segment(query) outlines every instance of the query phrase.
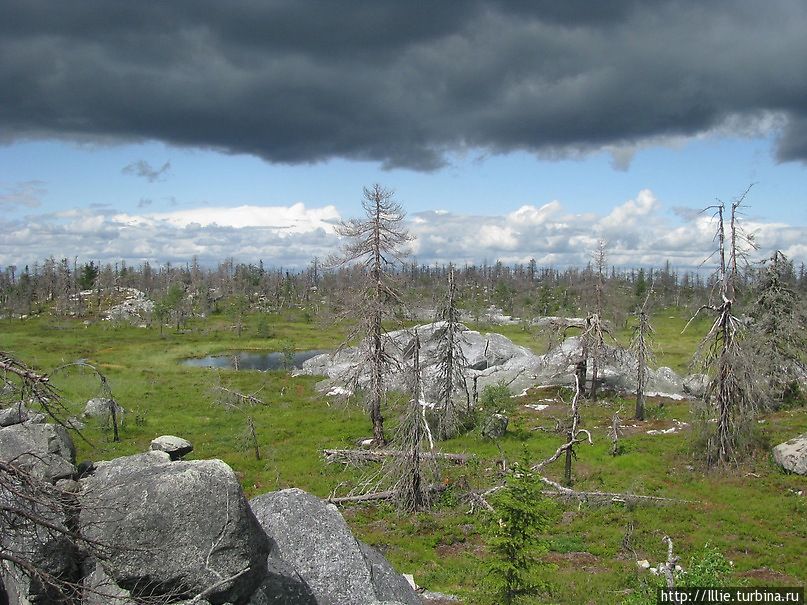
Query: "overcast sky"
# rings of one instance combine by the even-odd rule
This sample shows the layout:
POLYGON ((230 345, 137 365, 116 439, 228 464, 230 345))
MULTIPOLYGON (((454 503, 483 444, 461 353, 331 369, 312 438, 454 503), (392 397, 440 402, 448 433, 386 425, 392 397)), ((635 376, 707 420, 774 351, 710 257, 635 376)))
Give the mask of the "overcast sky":
POLYGON ((298 268, 338 246, 333 224, 359 214, 362 186, 377 182, 395 190, 417 239, 412 249, 419 262, 525 262, 531 258, 550 265, 584 264, 598 239, 606 239, 613 264, 695 266, 709 254, 714 230, 710 213, 696 212, 720 199, 728 203, 754 182, 746 200, 745 229, 756 233, 761 255, 779 248, 799 263, 807 259, 807 4, 801 0, 625 1, 474 1, 421 4, 391 0, 367 2, 289 0, 153 2, 0 0, 0 265, 31 263, 49 257, 182 263, 194 256, 209 263, 225 258, 298 268))

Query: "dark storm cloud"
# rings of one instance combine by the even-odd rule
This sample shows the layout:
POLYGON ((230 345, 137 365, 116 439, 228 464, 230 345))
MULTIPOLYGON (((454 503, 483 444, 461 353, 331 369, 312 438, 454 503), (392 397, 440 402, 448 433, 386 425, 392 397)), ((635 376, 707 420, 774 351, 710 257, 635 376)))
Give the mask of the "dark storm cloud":
POLYGON ((615 166, 625 168, 636 144, 669 136, 687 136, 729 127, 737 132, 772 115, 780 129, 778 159, 807 161, 807 5, 799 0, 697 2, 688 0, 649 2, 534 2, 476 1, 422 5, 390 0, 369 3, 277 1, 114 2, 97 0, 78 3, 0 0, 0 137, 6 140, 29 137, 148 140, 253 154, 274 162, 297 163, 344 157, 427 170, 441 166, 448 151, 478 146, 494 153, 521 149, 552 157, 604 148, 616 149, 615 166))

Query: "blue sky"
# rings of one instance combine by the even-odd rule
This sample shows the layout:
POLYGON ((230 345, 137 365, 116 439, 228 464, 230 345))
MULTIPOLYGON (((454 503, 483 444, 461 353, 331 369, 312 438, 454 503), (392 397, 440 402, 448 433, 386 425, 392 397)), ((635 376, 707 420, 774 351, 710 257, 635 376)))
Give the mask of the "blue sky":
POLYGON ((660 264, 669 259, 682 268, 696 266, 712 247, 709 216, 692 213, 720 199, 728 202, 754 183, 747 199, 746 227, 758 234, 761 256, 779 247, 798 262, 807 260, 807 80, 806 6, 789 0, 771 2, 762 21, 754 2, 661 2, 652 6, 618 1, 604 8, 579 0, 560 7, 550 3, 528 8, 484 0, 423 15, 391 1, 378 3, 371 15, 359 2, 336 11, 315 3, 237 2, 229 13, 210 5, 207 13, 161 3, 58 8, 44 13, 29 5, 0 1, 0 8, 15 17, 0 28, 0 232, 0 265, 31 263, 51 255, 110 261, 180 262, 195 256, 209 265, 227 256, 279 266, 300 266, 339 247, 332 225, 359 214, 362 186, 377 182, 395 190, 418 240, 413 249, 420 262, 537 261, 552 265, 584 264, 600 238, 608 241, 611 261, 619 265, 660 264))
MULTIPOLYGON (((640 189, 650 188, 670 211, 675 206, 703 208, 718 198, 728 201, 754 183, 748 199, 748 214, 770 221, 807 223, 807 166, 799 162, 778 163, 773 156, 773 136, 753 138, 716 136, 638 150, 627 169, 614 169, 612 156, 606 150, 571 159, 546 159, 523 151, 492 155, 479 151, 453 155, 447 167, 426 173, 403 168, 384 170, 377 162, 336 160, 299 165, 273 164, 254 156, 176 147, 157 142, 140 144, 79 144, 55 141, 20 142, 0 147, 0 182, 8 195, 18 183, 40 181, 38 213, 104 204, 122 212, 164 211, 208 205, 233 206, 248 204, 289 205, 300 201, 308 206, 334 205, 345 218, 360 213, 361 186, 377 182, 394 189, 409 213, 438 209, 481 215, 499 215, 528 203, 540 205, 557 199, 572 213, 603 212, 635 196, 640 189), (170 167, 154 181, 125 172, 123 168, 141 160, 158 169, 170 162, 170 167)), ((29 210, 21 206, 11 210, 24 214, 29 210)))

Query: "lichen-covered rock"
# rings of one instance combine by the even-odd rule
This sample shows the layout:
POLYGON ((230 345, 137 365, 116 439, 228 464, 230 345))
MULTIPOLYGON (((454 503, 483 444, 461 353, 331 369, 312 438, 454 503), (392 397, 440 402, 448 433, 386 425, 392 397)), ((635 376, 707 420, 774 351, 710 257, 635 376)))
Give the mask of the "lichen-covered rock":
MULTIPOLYGON (((539 357, 538 368, 535 378, 537 384, 548 386, 567 386, 574 385, 575 364, 582 358, 582 343, 580 338, 575 336, 566 339, 547 353, 539 357)), ((598 366, 598 377, 606 388, 621 392, 636 392, 638 384, 638 361, 632 353, 605 344, 598 366)), ((655 369, 647 367, 645 393, 649 395, 656 395, 679 399, 683 397, 683 381, 672 369, 665 367, 655 369)), ((593 361, 589 359, 587 365, 587 380, 592 378, 593 361)))
POLYGON ((192 444, 188 441, 179 437, 171 435, 163 435, 152 440, 150 446, 150 450, 161 451, 168 453, 172 460, 177 460, 194 450, 192 444))
POLYGON ((149 594, 173 594, 175 598, 190 598, 226 579, 234 577, 205 596, 214 605, 227 602, 244 603, 256 590, 266 575, 266 562, 270 547, 268 539, 253 515, 232 469, 220 460, 188 461, 172 461, 165 452, 149 452, 100 464, 94 473, 81 481, 79 529, 85 537, 105 546, 107 551, 101 561, 104 570, 117 585, 137 596, 149 594))
MULTIPOLYGON (((277 546, 276 555, 292 566, 311 590, 318 605, 374 605, 390 596, 392 583, 385 574, 394 572, 389 568, 385 568, 377 586, 374 582, 373 572, 380 569, 379 559, 380 553, 370 555, 369 560, 337 509, 316 497, 298 489, 289 489, 257 496, 249 502, 263 528, 277 546)), ((411 587, 396 586, 396 601, 413 605, 420 602, 411 587)))
POLYGON ((16 424, 0 429, 0 459, 7 461, 14 461, 16 465, 40 479, 53 483, 60 479, 72 477, 75 471, 75 448, 69 434, 62 426, 51 424, 39 424, 27 422, 22 424, 16 424))
POLYGON ((807 475, 807 432, 772 448, 775 461, 787 471, 802 475, 807 475))
MULTIPOLYGON (((532 378, 538 358, 531 351, 514 343, 498 333, 482 333, 470 330, 461 323, 458 328, 458 341, 467 362, 469 382, 476 375, 480 391, 486 385, 502 381, 512 383, 516 377, 532 378)), ((336 385, 341 385, 357 374, 361 385, 369 382, 369 374, 364 362, 367 343, 361 343, 358 347, 342 349, 334 353, 325 353, 305 361, 299 373, 328 376, 329 380, 316 386, 328 392, 336 385)), ((427 400, 433 398, 439 389, 438 371, 433 362, 437 359, 437 349, 445 322, 436 322, 416 327, 421 344, 420 357, 424 395, 427 400)), ((385 375, 390 389, 405 389, 410 372, 411 360, 405 354, 414 336, 414 330, 399 330, 388 333, 384 341, 385 352, 398 360, 398 368, 385 375)), ((511 389, 523 388, 519 385, 510 384, 511 389)))

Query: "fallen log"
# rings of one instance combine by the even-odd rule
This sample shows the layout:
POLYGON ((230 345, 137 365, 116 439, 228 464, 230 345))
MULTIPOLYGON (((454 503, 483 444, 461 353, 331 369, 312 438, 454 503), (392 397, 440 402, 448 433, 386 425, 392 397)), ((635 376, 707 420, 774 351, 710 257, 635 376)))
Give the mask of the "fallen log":
MULTIPOLYGON (((386 491, 374 492, 350 496, 336 497, 331 496, 327 498, 327 502, 335 504, 358 503, 384 500, 388 500, 394 497, 395 493, 392 489, 386 491)), ((427 491, 431 493, 440 493, 446 490, 448 486, 443 484, 430 485, 427 491)))
POLYGON ((596 491, 577 491, 561 485, 557 482, 541 475, 537 477, 544 483, 555 489, 551 490, 544 490, 543 493, 548 496, 575 498, 582 501, 589 500, 609 500, 615 503, 624 503, 630 501, 647 501, 661 503, 681 503, 688 504, 697 503, 696 501, 645 495, 640 495, 625 493, 604 492, 596 491))
MULTIPOLYGON (((389 457, 400 457, 404 455, 402 452, 393 450, 361 450, 339 449, 323 449, 322 453, 328 463, 340 462, 344 464, 354 464, 374 462, 380 462, 389 457)), ((462 465, 467 463, 473 456, 462 454, 434 452, 420 452, 420 458, 434 460, 444 460, 457 465, 462 465)))
POLYGON ((350 496, 338 497, 329 497, 327 501, 334 504, 353 503, 367 502, 371 501, 386 500, 392 498, 393 494, 392 490, 350 496))
MULTIPOLYGON (((636 503, 673 504, 695 504, 700 502, 681 499, 625 493, 594 491, 579 491, 568 488, 542 475, 536 475, 539 480, 553 488, 541 491, 544 496, 559 498, 576 499, 582 502, 593 501, 608 502, 614 504, 624 504, 630 502, 636 503)), ((487 500, 487 496, 506 488, 505 484, 500 484, 480 492, 470 492, 468 496, 471 502, 471 509, 468 514, 473 513, 477 507, 490 511, 494 510, 487 500)))

